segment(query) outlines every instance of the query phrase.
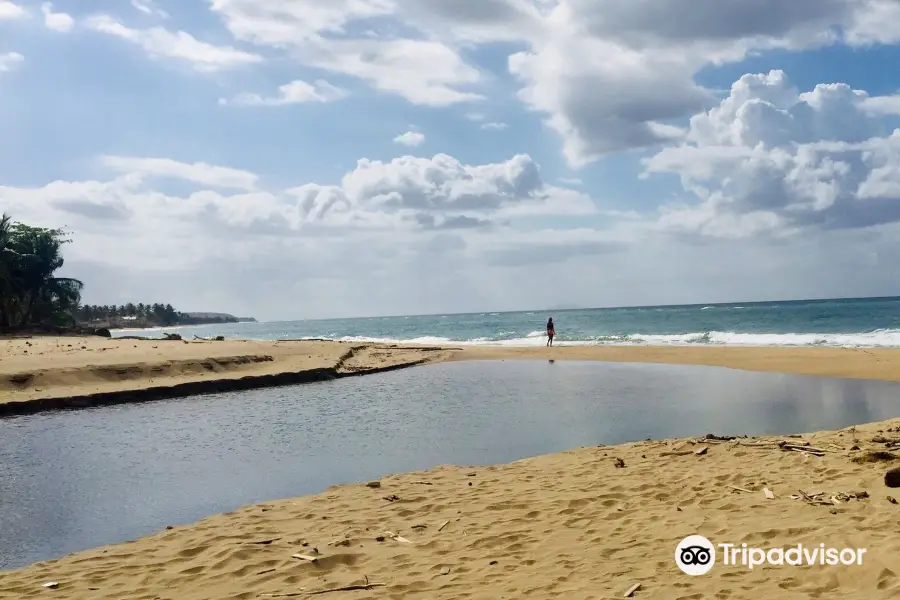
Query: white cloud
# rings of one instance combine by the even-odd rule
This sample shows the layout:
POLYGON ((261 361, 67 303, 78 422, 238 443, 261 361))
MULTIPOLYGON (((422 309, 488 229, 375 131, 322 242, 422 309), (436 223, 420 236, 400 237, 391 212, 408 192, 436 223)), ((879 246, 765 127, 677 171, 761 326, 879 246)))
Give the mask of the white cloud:
POLYGON ((362 79, 379 91, 397 94, 416 104, 438 107, 482 99, 480 94, 464 89, 481 81, 481 75, 478 70, 465 63, 458 53, 446 45, 432 41, 408 39, 386 40, 330 40, 321 39, 302 48, 304 63, 310 66, 362 79))
POLYGON ((167 18, 170 16, 163 10, 158 8, 152 0, 131 0, 131 5, 137 10, 147 15, 162 18, 167 18))
POLYGON ((479 100, 481 95, 466 88, 482 82, 481 73, 462 59, 455 48, 433 36, 398 36, 392 32, 383 34, 374 33, 375 37, 364 35, 347 35, 347 27, 367 19, 392 16, 401 19, 399 4, 393 0, 341 0, 325 3, 308 0, 294 0, 287 4, 278 0, 209 0, 212 10, 221 15, 227 27, 237 39, 285 51, 291 57, 305 65, 361 79, 380 91, 401 96, 414 103, 432 106, 441 106, 479 100))
POLYGON ((0 73, 11 71, 24 61, 24 57, 22 54, 15 52, 7 52, 9 53, 0 54, 0 73))
MULTIPOLYGON (((491 54, 509 47, 508 66, 519 100, 559 136, 567 163, 576 168, 609 154, 638 149, 647 154, 645 177, 666 176, 681 183, 676 200, 656 212, 644 212, 657 198, 638 198, 633 206, 601 207, 578 179, 555 177, 551 186, 528 154, 476 165, 447 155, 360 161, 338 181, 269 186, 255 173, 238 168, 160 158, 105 156, 98 161, 110 174, 95 181, 57 181, 31 188, 0 188, 0 203, 18 218, 75 230, 71 263, 91 276, 89 288, 119 295, 121 289, 159 289, 200 302, 228 297, 258 316, 301 316, 289 311, 342 313, 482 309, 515 300, 520 308, 564 301, 628 303, 711 301, 724 295, 819 295, 838 289, 832 278, 874 294, 882 284, 865 284, 862 273, 882 282, 900 244, 900 133, 885 128, 900 112, 900 95, 876 97, 837 83, 798 91, 780 71, 742 77, 725 96, 696 82, 698 71, 772 49, 799 50, 835 43, 862 46, 900 41, 900 5, 894 0, 728 0, 695 11, 697 0, 489 0, 476 2, 437 0, 206 0, 232 40, 172 29, 125 25, 106 15, 84 21, 92 29, 129 42, 154 58, 179 60, 203 72, 264 63, 282 73, 317 73, 272 89, 237 87, 219 76, 207 80, 225 89, 256 90, 219 100, 228 105, 271 106, 338 100, 348 93, 330 84, 352 78, 371 89, 425 107, 449 107, 485 131, 505 129, 507 78, 475 63, 481 44, 493 43, 491 54), (534 267, 550 263, 561 286, 534 285, 534 267), (603 272, 600 282, 584 277, 584 272, 603 272)), ((135 23, 166 16, 151 0, 132 0, 135 23)), ((0 19, 25 16, 23 9, 0 0, 0 19)), ((410 130, 396 142, 418 148, 425 136, 410 130)), ((21 54, 0 56, 0 72, 21 61, 21 54)), ((672 190, 653 189, 668 201, 672 190)), ((330 165, 347 158, 327 156, 330 165)))
POLYGON ((56 219, 71 223, 70 217, 86 219, 79 224, 91 231, 110 219, 130 228, 175 221, 183 228, 209 229, 217 224, 252 236, 255 231, 288 236, 301 229, 310 233, 330 231, 339 236, 355 230, 378 231, 470 230, 503 225, 507 221, 541 215, 581 215, 597 213, 591 199, 575 191, 543 184, 538 167, 528 155, 517 155, 502 163, 466 166, 450 156, 439 154, 431 158, 400 157, 388 162, 363 159, 334 186, 311 183, 280 190, 267 190, 260 186, 257 174, 230 167, 157 158, 102 156, 99 164, 119 175, 110 181, 57 181, 38 188, 0 188, 0 199, 14 211, 46 218, 48 212, 57 214, 56 219), (153 177, 175 178, 201 186, 198 190, 180 198, 155 191, 153 177), (234 189, 238 192, 227 196, 211 188, 234 189))
POLYGON ((570 166, 582 166, 602 156, 624 150, 678 142, 684 132, 672 122, 714 104, 712 94, 694 81, 694 75, 705 66, 740 61, 753 51, 777 48, 802 49, 839 41, 838 30, 844 29, 843 41, 852 44, 866 44, 900 35, 900 11, 895 0, 797 0, 793 2, 738 0, 710 4, 697 18, 685 19, 683 15, 696 12, 694 4, 686 0, 609 0, 601 4, 590 0, 559 0, 547 17, 548 33, 510 59, 510 69, 524 85, 519 97, 528 105, 546 116, 547 124, 562 136, 564 153, 570 166), (603 60, 588 60, 601 55, 603 60))
POLYGON ((141 47, 149 56, 156 58, 170 58, 188 61, 196 71, 211 72, 238 66, 262 62, 262 56, 242 51, 229 46, 217 46, 198 40, 188 33, 181 31, 172 32, 160 27, 140 30, 128 28, 105 14, 88 18, 85 23, 90 29, 120 38, 141 47))
MULTIPOLYGON (((457 273, 467 263, 482 269, 518 268, 517 252, 526 252, 533 262, 562 262, 581 255, 593 256, 614 251, 616 242, 590 231, 556 231, 537 240, 522 226, 545 217, 579 217, 598 213, 593 201, 581 193, 544 184, 534 160, 523 154, 498 163, 469 165, 443 154, 427 158, 404 156, 387 162, 363 159, 335 185, 309 183, 286 189, 264 189, 255 174, 229 167, 156 158, 102 157, 101 164, 115 171, 115 177, 104 181, 57 181, 35 188, 0 187, 0 204, 15 217, 34 224, 63 225, 74 232, 74 242, 66 252, 68 273, 88 280, 87 301, 113 302, 107 295, 130 294, 152 282, 177 305, 226 297, 258 317, 295 316, 296 303, 273 302, 273 298, 302 297, 303 312, 324 315, 405 307, 406 312, 433 302, 414 290, 432 281, 437 259, 457 273), (162 192, 154 176, 182 178, 198 186, 194 192, 162 192), (386 279, 396 282, 390 294, 374 283, 386 279), (214 187, 235 187, 235 193, 218 192, 214 187), (409 304, 399 290, 417 299, 409 304), (338 302, 332 295, 346 291, 338 302), (372 288, 372 293, 360 294, 362 288, 372 288), (202 276, 203 286, 193 285, 202 276), (406 287, 414 279, 417 288, 406 287)), ((447 283, 433 282, 445 295, 435 295, 433 301, 446 301, 447 283)), ((226 310, 239 310, 231 303, 226 310)))
POLYGON ((0 21, 5 20, 13 20, 26 17, 28 13, 23 7, 7 0, 0 0, 0 21))
POLYGON ((68 32, 74 27, 74 20, 69 14, 61 12, 53 12, 53 7, 51 2, 46 2, 41 5, 41 11, 43 15, 45 27, 52 30, 62 32, 68 32))
POLYGON ((253 93, 242 93, 231 99, 220 99, 220 104, 228 104, 242 106, 281 106, 293 104, 312 102, 329 102, 347 97, 347 91, 337 87, 324 80, 319 79, 311 84, 302 80, 295 80, 283 85, 279 86, 277 96, 267 97, 253 93))
POLYGON ((236 38, 262 45, 286 46, 317 38, 319 33, 342 33, 349 22, 372 17, 387 16, 394 12, 396 3, 392 0, 335 0, 331 2, 319 2, 315 0, 293 0, 287 3, 277 0, 208 0, 211 10, 221 15, 229 29, 236 38))
MULTIPOLYGON (((99 158, 102 166, 114 171, 141 177, 148 176, 171 177, 203 185, 252 191, 257 187, 258 178, 256 174, 243 170, 209 164, 201 162, 187 163, 164 158, 124 157, 118 156, 104 156, 99 158)), ((140 179, 133 179, 136 183, 140 179)))
POLYGON ((871 97, 866 97, 861 100, 861 108, 870 115, 875 116, 900 115, 900 95, 889 95, 891 96, 871 97))
POLYGON ((852 45, 863 46, 875 44, 895 44, 900 42, 900 29, 898 25, 900 21, 900 4, 894 0, 863 0, 858 3, 862 8, 854 12, 846 36, 847 41, 852 45))
MULTIPOLYGON (((311 0, 207 0, 236 40, 256 45, 302 65, 360 79, 379 92, 401 96, 413 104, 440 107, 483 100, 490 77, 462 57, 461 50, 489 42, 513 42, 522 49, 509 57, 509 70, 520 83, 519 98, 560 135, 568 164, 577 168, 614 152, 677 143, 686 134, 679 121, 716 103, 715 94, 694 81, 696 73, 707 66, 739 61, 753 52, 775 49, 801 49, 839 42, 855 45, 892 42, 900 37, 900 6, 895 0, 733 0, 712 5, 695 19, 682 18, 694 5, 688 0, 550 0, 486 0, 474 4, 441 0, 337 0, 325 4, 311 0)), ((108 32, 141 44, 154 55, 179 56, 210 69, 262 60, 257 55, 230 48, 216 49, 190 38, 177 47, 169 42, 182 35, 156 29, 140 32, 106 24, 108 32)), ((285 103, 283 96, 245 95, 249 103, 285 103)))
POLYGON ((747 237, 762 235, 786 235, 809 229, 844 229, 863 228, 900 221, 900 129, 885 137, 881 135, 881 123, 871 115, 873 106, 883 110, 893 100, 871 97, 844 84, 821 84, 801 94, 780 70, 765 74, 745 75, 732 85, 731 93, 716 107, 692 117, 686 143, 665 149, 645 161, 646 173, 671 173, 680 177, 686 191, 697 198, 698 204, 665 208, 659 224, 663 229, 710 236, 747 237))
POLYGON ((411 147, 416 147, 425 142, 425 135, 419 132, 408 131, 397 136, 393 140, 395 143, 411 147))

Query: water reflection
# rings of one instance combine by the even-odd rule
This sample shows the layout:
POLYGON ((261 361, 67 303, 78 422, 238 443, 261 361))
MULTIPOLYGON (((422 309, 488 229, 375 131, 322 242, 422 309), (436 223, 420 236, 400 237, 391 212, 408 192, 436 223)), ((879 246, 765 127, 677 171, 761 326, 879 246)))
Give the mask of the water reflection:
POLYGON ((738 434, 783 433, 835 428, 899 416, 898 384, 855 380, 832 380, 702 367, 533 361, 439 364, 412 370, 321 383, 134 405, 35 415, 0 420, 0 568, 10 568, 89 547, 126 540, 252 502, 317 492, 332 484, 365 480, 386 474, 447 464, 489 464, 586 445, 611 444, 651 437, 677 437, 707 433, 738 434))

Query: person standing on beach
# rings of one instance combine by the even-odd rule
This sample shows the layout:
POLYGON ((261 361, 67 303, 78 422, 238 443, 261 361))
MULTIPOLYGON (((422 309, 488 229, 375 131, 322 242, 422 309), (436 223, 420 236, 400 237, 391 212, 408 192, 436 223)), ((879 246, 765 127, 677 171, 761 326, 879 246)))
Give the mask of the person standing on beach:
POLYGON ((555 334, 555 329, 552 317, 551 316, 548 320, 546 328, 548 337, 547 346, 552 346, 553 339, 555 334))

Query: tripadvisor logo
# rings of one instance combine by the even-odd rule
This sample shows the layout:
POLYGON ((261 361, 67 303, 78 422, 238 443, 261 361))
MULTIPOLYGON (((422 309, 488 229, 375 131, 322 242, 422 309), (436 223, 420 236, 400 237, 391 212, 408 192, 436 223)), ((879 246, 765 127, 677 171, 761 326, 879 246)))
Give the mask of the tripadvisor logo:
POLYGON ((691 535, 680 541, 675 550, 675 560, 678 567, 685 573, 692 576, 707 574, 716 563, 717 555, 721 558, 720 563, 727 566, 742 566, 748 569, 763 565, 783 566, 820 565, 827 566, 846 565, 862 565, 866 548, 840 548, 827 547, 824 543, 812 546, 805 546, 801 544, 785 547, 763 548, 750 547, 745 543, 739 545, 727 543, 714 544, 705 537, 698 535, 691 535))

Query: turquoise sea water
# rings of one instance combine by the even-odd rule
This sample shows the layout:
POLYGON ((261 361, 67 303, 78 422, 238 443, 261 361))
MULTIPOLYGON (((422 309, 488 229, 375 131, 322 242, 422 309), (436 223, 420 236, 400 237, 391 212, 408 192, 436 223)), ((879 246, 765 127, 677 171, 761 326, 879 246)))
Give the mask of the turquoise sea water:
MULTIPOLYGON (((900 297, 847 299, 594 309, 404 316, 230 324, 145 330, 147 335, 158 335, 158 331, 177 332, 189 339, 193 336, 225 335, 230 338, 265 339, 290 339, 321 338, 337 340, 527 346, 545 344, 544 326, 549 315, 555 319, 557 337, 555 345, 630 344, 661 345, 848 346, 871 347, 900 347, 900 297)), ((119 336, 134 332, 119 330, 112 335, 119 336)))

